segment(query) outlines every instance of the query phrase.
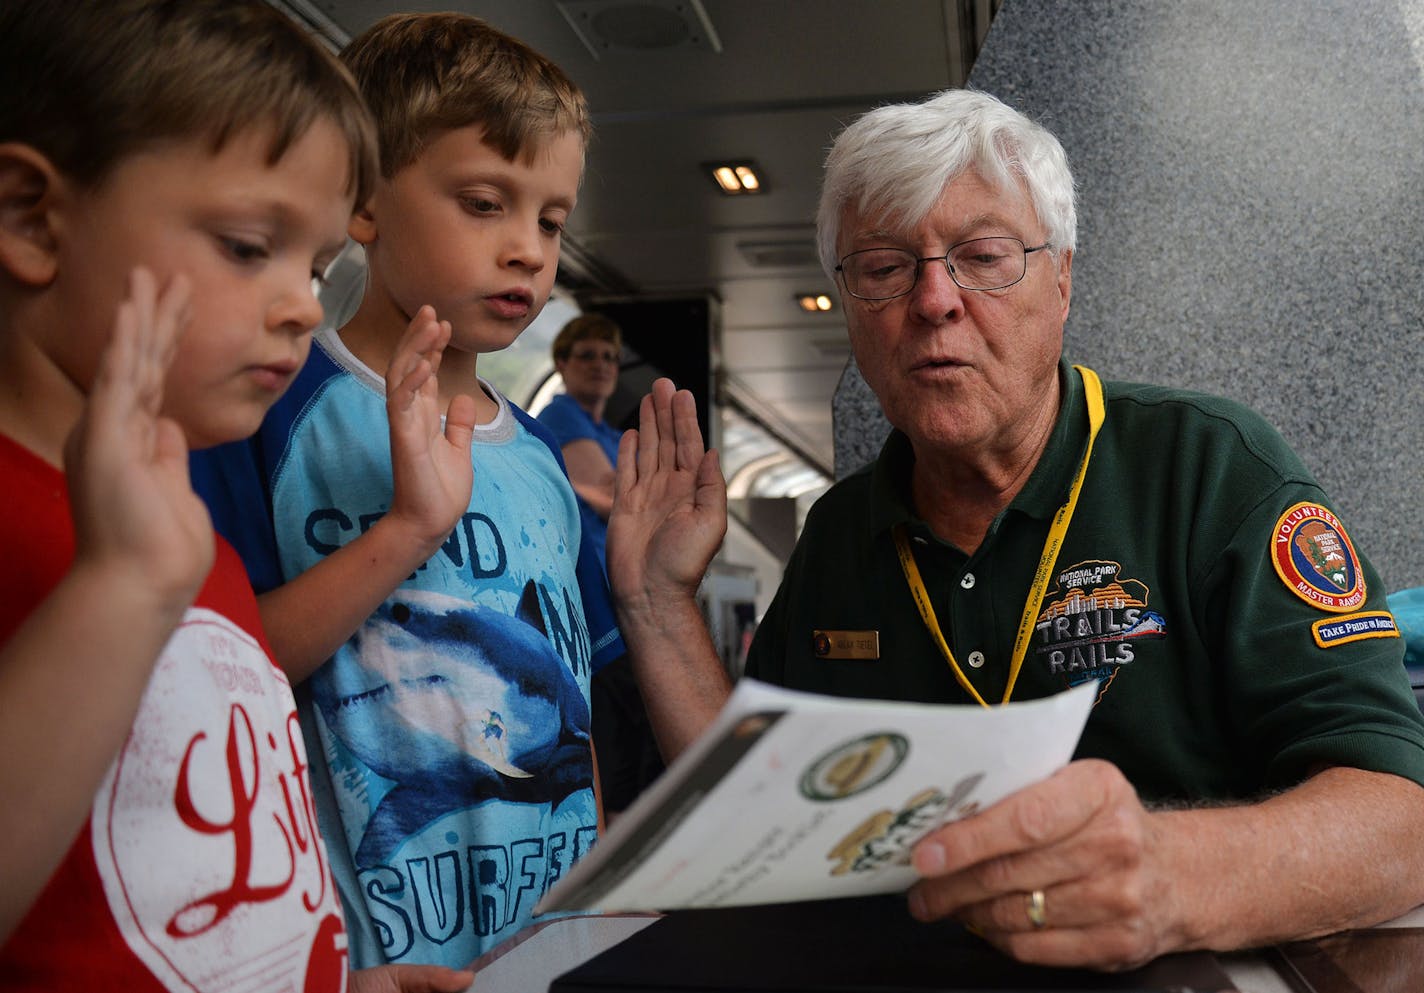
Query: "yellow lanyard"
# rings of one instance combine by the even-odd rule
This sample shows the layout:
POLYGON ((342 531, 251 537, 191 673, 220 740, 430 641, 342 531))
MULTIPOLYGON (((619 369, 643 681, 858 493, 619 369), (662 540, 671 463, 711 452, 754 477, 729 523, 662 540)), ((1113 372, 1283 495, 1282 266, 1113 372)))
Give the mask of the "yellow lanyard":
MULTIPOLYGON (((1051 525, 1017 631, 1009 675, 1001 703, 1009 702, 1025 657, 1062 543, 1072 519, 1087 471, 1094 443, 1105 416, 1101 382, 1093 371, 1083 366, 1074 366, 1083 379, 1089 418, 1088 443, 1067 500, 1058 510, 1051 525)), ((903 523, 895 526, 893 533, 901 566, 923 622, 963 688, 983 707, 989 706, 961 669, 942 633, 928 594, 917 567, 903 523)))

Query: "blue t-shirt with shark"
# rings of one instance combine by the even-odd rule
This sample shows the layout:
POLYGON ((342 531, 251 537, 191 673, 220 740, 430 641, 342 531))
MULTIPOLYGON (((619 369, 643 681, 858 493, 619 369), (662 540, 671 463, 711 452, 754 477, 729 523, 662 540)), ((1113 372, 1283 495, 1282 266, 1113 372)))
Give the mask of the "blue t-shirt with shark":
MULTIPOLYGON (((556 446, 543 428, 486 385, 501 407, 492 423, 476 426, 473 443, 474 486, 469 508, 439 553, 412 574, 350 640, 299 689, 314 795, 348 917, 353 967, 391 962, 432 963, 461 967, 531 922, 534 903, 596 839, 589 710, 589 674, 623 653, 600 563, 581 533, 578 507, 556 446)), ((333 330, 319 331, 309 362, 253 440, 193 455, 194 484, 209 503, 219 530, 239 548, 260 593, 299 574, 368 528, 389 506, 392 484, 383 380, 346 350, 333 330)))

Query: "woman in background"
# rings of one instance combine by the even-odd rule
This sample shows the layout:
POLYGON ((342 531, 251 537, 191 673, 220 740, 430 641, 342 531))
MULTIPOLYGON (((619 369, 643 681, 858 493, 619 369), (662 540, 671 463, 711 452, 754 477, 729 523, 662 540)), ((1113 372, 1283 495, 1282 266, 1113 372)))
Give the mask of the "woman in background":
POLYGON ((566 392, 558 395, 536 416, 551 431, 562 449, 570 481, 578 497, 583 526, 593 538, 602 558, 606 542, 606 523, 612 506, 614 471, 621 431, 604 422, 604 409, 618 385, 622 339, 620 327, 604 314, 586 313, 572 319, 558 332, 551 349, 556 371, 562 376, 566 392))
MULTIPOLYGON (((561 448, 570 481, 578 498, 582 527, 588 532, 602 560, 605 553, 607 521, 613 502, 614 469, 622 432, 604 421, 604 409, 618 386, 622 340, 621 328, 611 319, 595 312, 574 317, 562 328, 551 346, 556 371, 563 377, 565 392, 555 396, 536 418, 552 432, 561 448)), ((625 808, 664 768, 626 655, 594 673, 591 685, 592 727, 604 808, 610 819, 625 808)))

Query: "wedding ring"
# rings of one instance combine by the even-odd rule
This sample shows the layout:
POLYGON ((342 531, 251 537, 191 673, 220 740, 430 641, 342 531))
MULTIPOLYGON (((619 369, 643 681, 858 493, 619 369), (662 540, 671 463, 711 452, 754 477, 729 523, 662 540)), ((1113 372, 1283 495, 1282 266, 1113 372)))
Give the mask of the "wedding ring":
POLYGON ((1028 919, 1035 930, 1044 929, 1047 925, 1045 914, 1046 899, 1044 891, 1040 889, 1035 889, 1028 895, 1027 912, 1028 919))

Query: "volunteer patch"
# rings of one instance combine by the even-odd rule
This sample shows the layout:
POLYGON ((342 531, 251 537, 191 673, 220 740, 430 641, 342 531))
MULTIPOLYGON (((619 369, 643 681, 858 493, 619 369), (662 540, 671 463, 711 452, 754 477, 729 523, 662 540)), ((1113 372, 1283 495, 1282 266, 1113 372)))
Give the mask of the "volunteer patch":
POLYGON ((1400 637, 1395 619, 1390 612, 1376 612, 1366 612, 1318 621, 1312 627, 1315 643, 1322 648, 1328 648, 1347 643, 1371 638, 1400 637))
POLYGON ((1303 501, 1286 510, 1277 521, 1272 537, 1272 559, 1276 572, 1288 588, 1303 600, 1321 610, 1343 613, 1355 610, 1366 600, 1366 586, 1360 562, 1352 543, 1338 519, 1327 508, 1303 501))

